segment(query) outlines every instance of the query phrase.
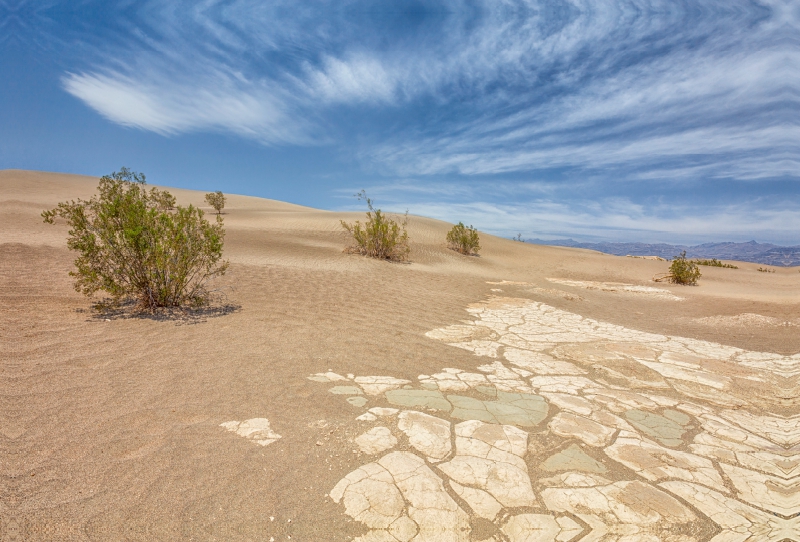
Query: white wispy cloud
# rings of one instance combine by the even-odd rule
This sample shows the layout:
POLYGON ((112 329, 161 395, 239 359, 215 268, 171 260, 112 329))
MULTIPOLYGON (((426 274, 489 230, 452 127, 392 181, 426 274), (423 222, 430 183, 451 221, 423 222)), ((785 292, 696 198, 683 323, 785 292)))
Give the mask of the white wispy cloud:
POLYGON ((70 93, 80 98, 99 113, 113 122, 166 135, 184 132, 224 130, 258 140, 266 144, 286 143, 308 144, 314 141, 303 119, 289 118, 283 89, 246 81, 228 74, 214 73, 204 75, 204 85, 197 85, 193 79, 182 83, 174 80, 163 81, 161 74, 147 78, 137 78, 117 72, 67 74, 63 79, 64 88, 70 93))
MULTIPOLYGON (((367 17, 359 20, 365 5, 352 1, 336 6, 323 3, 316 17, 300 6, 278 2, 266 5, 248 0, 205 0, 199 3, 146 3, 140 10, 148 32, 141 31, 125 45, 135 51, 111 50, 108 65, 120 62, 114 55, 135 54, 134 65, 68 75, 64 78, 65 89, 114 122, 167 134, 199 129, 227 130, 268 143, 307 142, 342 136, 323 119, 342 105, 384 106, 403 119, 397 130, 361 146, 360 155, 367 161, 401 173, 426 174, 454 171, 470 175, 560 167, 599 168, 614 164, 640 166, 686 155, 709 154, 709 159, 730 153, 795 151, 800 122, 792 124, 777 110, 797 107, 796 93, 800 83, 800 51, 776 39, 787 28, 798 28, 797 15, 787 0, 774 0, 765 11, 745 2, 678 5, 660 1, 565 1, 560 12, 547 13, 548 3, 531 0, 478 2, 476 8, 457 0, 428 3, 428 9, 446 13, 433 29, 401 36, 394 45, 380 34, 392 31, 391 21, 377 26, 367 17), (431 98, 440 109, 432 122, 415 114, 416 99, 431 98)), ((727 174, 735 174, 735 164, 726 158, 727 174)))
POLYGON ((391 141, 364 150, 365 156, 381 164, 392 164, 396 170, 405 174, 429 174, 451 172, 473 175, 569 166, 598 169, 614 165, 641 168, 669 158, 679 162, 681 158, 705 155, 719 176, 753 175, 753 171, 739 171, 756 151, 761 154, 760 176, 791 175, 800 161, 800 123, 792 116, 800 107, 796 96, 800 87, 800 53, 787 57, 782 50, 775 52, 755 50, 744 55, 741 51, 724 57, 695 58, 697 53, 676 55, 644 67, 634 67, 612 78, 598 79, 540 105, 521 109, 513 114, 498 118, 489 111, 453 133, 438 134, 408 142, 391 141))
POLYGON ((387 71, 379 60, 364 54, 354 55, 347 59, 325 56, 321 69, 308 67, 306 83, 309 94, 322 100, 327 103, 347 103, 355 101, 394 103, 397 83, 387 71))
POLYGON ((797 221, 787 209, 759 210, 746 201, 741 208, 718 207, 699 223, 665 217, 665 210, 650 206, 636 215, 637 201, 622 198, 618 206, 607 200, 594 212, 589 202, 561 193, 558 200, 529 194, 523 207, 465 203, 487 199, 433 179, 451 175, 497 185, 499 179, 518 187, 557 171, 567 183, 653 182, 666 180, 681 183, 733 180, 755 182, 800 178, 800 13, 794 0, 676 2, 669 0, 422 0, 413 9, 404 3, 379 5, 363 0, 307 3, 286 1, 218 0, 159 2, 152 0, 137 5, 135 31, 115 38, 116 47, 94 46, 91 64, 64 76, 64 89, 113 122, 167 135, 193 131, 227 131, 271 145, 333 145, 359 160, 364 169, 389 178, 406 177, 405 190, 426 195, 436 216, 457 204, 488 221, 523 230, 516 217, 530 225, 560 224, 558 231, 594 232, 599 222, 616 231, 691 232, 785 231, 797 221))

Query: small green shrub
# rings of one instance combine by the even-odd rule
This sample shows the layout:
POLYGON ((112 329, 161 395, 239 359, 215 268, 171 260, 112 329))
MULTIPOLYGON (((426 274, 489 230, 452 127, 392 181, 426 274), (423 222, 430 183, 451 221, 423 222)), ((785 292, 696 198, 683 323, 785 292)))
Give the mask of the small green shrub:
POLYGON ((757 271, 767 273, 775 273, 775 270, 772 269, 759 267, 758 269, 757 267, 757 271))
POLYGON ((68 248, 77 252, 76 270, 69 273, 75 278, 75 289, 89 297, 102 290, 111 296, 113 305, 130 298, 137 301, 140 308, 152 311, 161 307, 201 306, 209 302, 208 279, 225 273, 229 263, 221 261, 224 237, 221 217, 213 225, 203 218, 203 211, 197 208, 176 206, 173 213, 163 209, 165 202, 174 201, 170 193, 156 189, 145 190, 145 175, 124 169, 101 178, 98 187, 99 194, 88 199, 60 203, 56 208, 42 213, 45 222, 53 224, 56 218, 65 219, 69 225, 68 248))
POLYGON ((664 278, 673 283, 687 285, 696 285, 698 279, 701 275, 698 265, 694 262, 686 258, 686 251, 684 251, 678 256, 674 257, 670 266, 669 272, 664 278))
MULTIPOLYGON (((151 188, 151 198, 160 211, 174 210, 177 202, 175 197, 167 191, 159 191, 155 188, 151 188)), ((142 180, 144 180, 144 175, 142 175, 142 180)))
POLYGON ((220 215, 221 211, 224 207, 226 202, 226 198, 220 190, 215 192, 206 194, 205 196, 205 200, 211 207, 215 209, 218 215, 220 215))
POLYGON ((738 266, 732 264, 724 263, 714 258, 715 259, 697 259, 693 260, 697 265, 710 266, 723 268, 738 269, 738 266))
POLYGON ((477 254, 480 248, 478 231, 471 226, 466 227, 461 221, 447 233, 446 239, 450 248, 462 254, 466 255, 477 254))
POLYGON ((343 228, 352 236, 353 244, 345 251, 356 253, 375 258, 397 261, 406 261, 410 252, 408 235, 406 229, 408 221, 408 211, 404 216, 403 221, 399 223, 386 215, 379 209, 374 208, 372 200, 366 196, 365 190, 363 190, 355 196, 360 200, 365 200, 368 208, 366 223, 362 225, 360 221, 350 224, 340 221, 343 228))

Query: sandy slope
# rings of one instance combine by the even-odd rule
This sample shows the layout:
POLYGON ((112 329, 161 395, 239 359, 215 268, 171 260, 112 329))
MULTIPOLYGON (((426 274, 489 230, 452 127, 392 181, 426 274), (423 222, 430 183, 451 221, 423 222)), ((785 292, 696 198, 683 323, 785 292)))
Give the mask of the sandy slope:
MULTIPOLYGON (((416 382, 419 374, 435 374, 445 367, 474 370, 479 361, 472 352, 427 337, 425 333, 471 319, 465 308, 495 296, 531 300, 571 313, 634 330, 710 341, 752 351, 792 354, 800 352, 800 275, 797 268, 778 269, 774 274, 758 273, 756 264, 740 263, 740 270, 705 268, 698 288, 652 283, 650 277, 667 269, 663 262, 609 256, 589 251, 531 245, 483 235, 481 257, 469 259, 446 249, 443 239, 450 224, 411 216, 412 264, 389 264, 342 253, 345 239, 338 221, 362 218, 362 214, 333 213, 254 197, 230 196, 224 214, 230 272, 220 283, 239 311, 189 324, 143 318, 103 319, 91 313, 89 302, 73 291, 69 275, 72 257, 65 248, 66 227, 44 225, 38 213, 64 200, 92 195, 97 180, 82 176, 0 170, 0 297, 0 334, 3 338, 0 420, 0 522, 3 539, 228 540, 346 540, 366 530, 326 496, 342 477, 366 462, 352 440, 366 428, 352 422, 359 411, 305 376, 330 370, 343 375, 387 375, 416 382), (282 438, 264 448, 220 428, 221 422, 265 417, 282 438)), ((180 204, 204 205, 201 191, 173 190, 180 204)))

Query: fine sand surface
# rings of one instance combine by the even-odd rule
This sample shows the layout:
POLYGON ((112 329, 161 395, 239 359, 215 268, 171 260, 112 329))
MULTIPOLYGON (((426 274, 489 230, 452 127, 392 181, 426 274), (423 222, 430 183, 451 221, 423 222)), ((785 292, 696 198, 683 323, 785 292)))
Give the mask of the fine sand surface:
MULTIPOLYGON (((651 282, 669 263, 568 248, 538 246, 482 235, 480 257, 465 257, 446 249, 444 238, 450 223, 410 216, 411 264, 392 264, 342 252, 347 240, 338 221, 363 219, 363 213, 334 213, 255 197, 229 196, 224 214, 229 273, 217 283, 235 310, 189 320, 97 315, 72 286, 66 224, 44 225, 39 213, 63 201, 94 194, 98 179, 76 175, 0 170, 0 335, 3 341, 0 386, 0 540, 354 540, 365 542, 477 540, 724 541, 800 539, 800 268, 775 268, 775 273, 757 272, 758 264, 738 263, 738 270, 704 267, 697 288, 651 282)), ((202 192, 174 189, 179 204, 205 205, 202 192)))

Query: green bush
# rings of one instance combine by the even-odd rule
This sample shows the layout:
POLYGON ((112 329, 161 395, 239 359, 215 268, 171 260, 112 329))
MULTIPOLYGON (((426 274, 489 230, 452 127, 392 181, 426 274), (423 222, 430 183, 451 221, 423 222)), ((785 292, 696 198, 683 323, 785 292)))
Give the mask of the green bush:
POLYGON ((353 244, 345 250, 374 258, 398 261, 403 261, 407 259, 410 252, 408 235, 406 229, 408 218, 407 211, 401 223, 384 214, 380 209, 375 209, 371 199, 367 197, 365 191, 363 190, 355 196, 360 200, 365 200, 368 208, 366 223, 362 225, 360 221, 350 224, 342 220, 340 225, 352 236, 353 244))
POLYGON ((221 261, 224 237, 222 219, 218 216, 215 224, 208 223, 199 208, 177 206, 173 212, 163 209, 164 203, 175 199, 169 193, 153 188, 148 192, 145 187, 145 176, 124 168, 119 172, 100 178, 99 193, 90 199, 60 203, 56 208, 42 213, 45 222, 53 224, 56 218, 65 219, 69 225, 68 248, 77 252, 76 270, 69 273, 75 278, 75 289, 89 297, 101 290, 110 295, 114 304, 130 299, 137 301, 140 308, 152 311, 160 307, 200 306, 209 301, 208 280, 225 273, 229 263, 221 261))
POLYGON ((678 284, 689 285, 696 285, 698 279, 701 275, 698 265, 694 262, 686 258, 686 251, 683 251, 680 255, 673 258, 669 271, 666 278, 671 282, 678 284))
POLYGON ((695 259, 694 262, 698 265, 718 267, 723 268, 738 269, 738 266, 732 264, 724 263, 720 261, 715 258, 711 259, 695 259))
MULTIPOLYGON (((166 191, 159 191, 153 187, 151 190, 151 196, 158 209, 162 211, 174 210, 176 205, 176 199, 173 195, 166 191)), ((142 175, 142 180, 144 180, 144 175, 142 175)))
POLYGON ((220 190, 215 192, 206 194, 205 196, 205 200, 209 205, 215 209, 218 216, 224 207, 226 202, 226 198, 220 190))
POLYGON ((480 250, 479 237, 477 230, 471 226, 466 227, 461 221, 447 233, 446 239, 450 248, 462 254, 467 255, 476 254, 480 250))

